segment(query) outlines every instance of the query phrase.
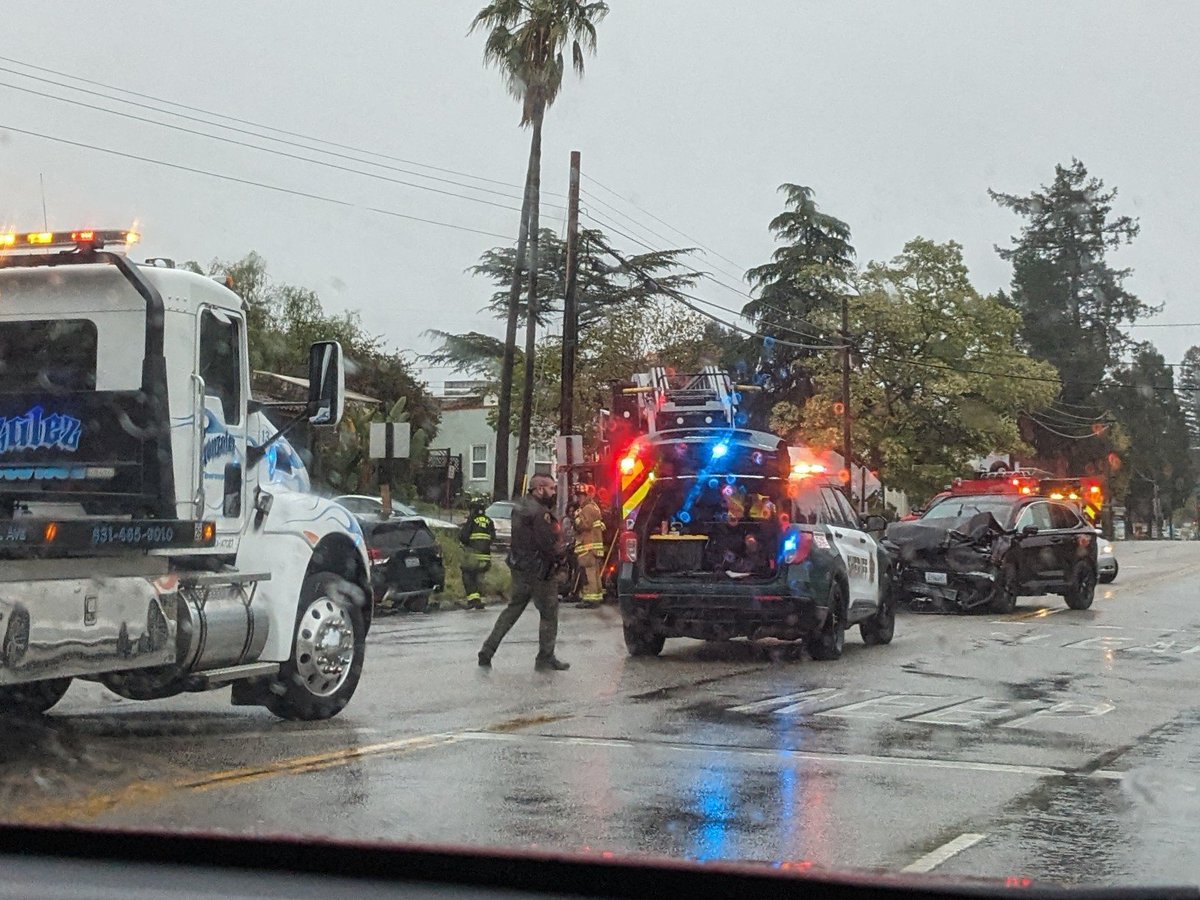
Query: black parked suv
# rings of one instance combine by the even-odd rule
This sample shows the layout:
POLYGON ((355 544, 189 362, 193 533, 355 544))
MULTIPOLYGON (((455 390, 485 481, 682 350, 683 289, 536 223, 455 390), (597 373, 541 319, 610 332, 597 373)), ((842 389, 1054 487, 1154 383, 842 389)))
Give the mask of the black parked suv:
POLYGON ((949 495, 934 504, 916 521, 895 523, 888 528, 885 543, 900 566, 900 597, 920 606, 950 606, 964 611, 984 607, 997 612, 1011 612, 1019 596, 1035 596, 1051 593, 1061 594, 1071 609, 1087 609, 1093 602, 1097 577, 1098 533, 1067 503, 1039 497, 1008 494, 949 495))
POLYGON ((421 517, 381 520, 360 516, 359 521, 363 531, 371 564, 371 578, 375 603, 383 609, 405 609, 416 611, 424 608, 430 596, 444 589, 445 570, 441 549, 433 533, 421 517))

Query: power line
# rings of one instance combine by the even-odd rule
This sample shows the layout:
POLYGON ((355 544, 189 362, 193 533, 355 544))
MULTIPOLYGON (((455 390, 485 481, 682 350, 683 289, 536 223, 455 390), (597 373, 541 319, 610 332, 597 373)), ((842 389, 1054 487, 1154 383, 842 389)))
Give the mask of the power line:
MULTIPOLYGON (((805 325, 821 333, 804 335, 818 339, 826 339, 834 333, 811 322, 797 317, 790 311, 769 304, 745 290, 725 282, 708 272, 700 272, 701 277, 751 302, 758 304, 762 309, 769 310, 805 325)), ((649 234, 669 244, 671 240, 596 197, 591 192, 583 191, 589 197, 649 234)), ((596 216, 585 209, 582 214, 611 230, 616 230, 611 224, 605 223, 596 216)), ((713 266, 716 271, 735 281, 740 281, 741 277, 719 267, 713 266)), ((651 252, 656 252, 658 248, 654 248, 644 241, 623 235, 651 252)), ((699 260, 700 256, 692 249, 684 249, 685 253, 699 260)), ((740 310, 737 315, 745 317, 740 310)), ((705 265, 712 265, 705 259, 705 265)), ((806 334, 797 330, 796 334, 806 334)))
MULTIPOLYGON (((608 222, 600 219, 588 212, 582 210, 582 214, 592 221, 615 234, 640 246, 650 252, 660 252, 653 247, 608 222)), ((816 334, 804 331, 788 325, 776 325, 775 328, 798 336, 815 340, 828 341, 828 334, 816 334)), ((743 313, 739 310, 731 309, 712 302, 692 297, 697 302, 701 302, 736 316, 743 317, 743 313)), ((723 283, 702 272, 696 272, 702 277, 724 286, 723 283)), ((783 315, 791 315, 785 311, 767 306, 783 315)), ((814 329, 819 330, 817 326, 800 319, 801 323, 810 325, 814 329)), ((840 346, 831 344, 831 347, 840 346)))
MULTIPOLYGON (((167 99, 105 83, 8 57, 0 56, 0 60, 28 68, 135 97, 224 120, 338 149, 375 157, 470 179, 524 191, 522 186, 499 180, 407 159, 367 149, 339 143, 267 125, 167 99)), ((95 93, 70 85, 65 85, 18 71, 0 67, 0 71, 8 71, 33 80, 37 80, 85 93, 95 93)), ((118 102, 133 103, 120 98, 105 97, 118 102)), ((169 115, 180 115, 169 110, 156 110, 169 115)), ((265 135, 253 135, 269 140, 278 140, 265 135)), ((204 122, 217 127, 227 127, 212 123, 204 122)))
POLYGON ((736 269, 747 270, 747 268, 712 249, 696 239, 692 237, 639 206, 628 198, 623 196, 591 176, 584 174, 585 178, 615 197, 623 201, 665 227, 673 231, 692 243, 698 246, 728 263, 736 269))
POLYGON ((0 124, 0 129, 57 143, 199 175, 303 198, 332 204, 346 208, 364 210, 384 215, 501 239, 512 242, 512 236, 416 216, 376 207, 363 206, 347 201, 238 177, 126 152, 50 135, 9 125, 0 124))
POLYGON ((1134 328, 1173 328, 1200 327, 1200 322, 1190 322, 1186 323, 1141 323, 1131 324, 1127 327, 1134 328))
MULTIPOLYGON (((581 194, 590 199, 637 228, 663 242, 665 247, 675 244, 675 240, 656 231, 623 211, 601 199, 591 192, 581 188, 581 194)), ((724 275, 735 280, 740 280, 741 276, 735 275, 726 270, 712 264, 711 260, 705 258, 704 263, 724 275)), ((700 259, 702 255, 697 248, 688 248, 687 253, 695 258, 700 259)), ((711 253, 707 256, 716 255, 711 253)))
POLYGON ((1050 433, 1062 438, 1072 440, 1082 440, 1097 437, 1107 431, 1110 426, 1106 424, 1101 427, 1100 430, 1081 435, 1068 434, 1057 430, 1057 429, 1042 421, 1032 414, 1027 414, 1030 419, 1037 425, 1050 433))
MULTIPOLYGON (((1 87, 128 119, 261 152, 416 189, 491 206, 520 213, 520 208, 485 199, 408 181, 343 165, 325 160, 317 159, 224 136, 210 133, 118 110, 109 109, 81 101, 0 81, 1 87)), ((445 179, 435 178, 435 180, 451 183, 472 190, 488 191, 488 189, 478 188, 445 179)), ((434 178, 416 173, 410 173, 419 177, 434 178)), ((516 200, 520 199, 501 194, 509 199, 516 200)), ((546 203, 547 206, 559 206, 558 204, 546 203)), ((0 71, 8 71, 1 66, 0 71)))
POLYGON ((730 329, 767 342, 798 349, 819 350, 842 349, 831 345, 815 345, 792 342, 759 333, 726 321, 697 307, 696 303, 710 303, 694 296, 664 285, 643 269, 632 264, 599 238, 593 238, 603 251, 610 255, 629 271, 645 280, 660 292, 670 295, 689 309, 730 329))

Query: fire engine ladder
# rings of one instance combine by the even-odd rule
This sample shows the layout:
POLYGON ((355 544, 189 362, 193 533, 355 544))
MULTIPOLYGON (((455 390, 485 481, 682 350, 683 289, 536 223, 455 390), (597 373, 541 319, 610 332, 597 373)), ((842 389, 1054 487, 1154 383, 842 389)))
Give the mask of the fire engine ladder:
POLYGON ((672 374, 662 367, 656 367, 634 377, 643 419, 650 435, 662 430, 683 426, 732 427, 736 410, 735 397, 729 376, 715 366, 706 366, 697 374, 672 374))

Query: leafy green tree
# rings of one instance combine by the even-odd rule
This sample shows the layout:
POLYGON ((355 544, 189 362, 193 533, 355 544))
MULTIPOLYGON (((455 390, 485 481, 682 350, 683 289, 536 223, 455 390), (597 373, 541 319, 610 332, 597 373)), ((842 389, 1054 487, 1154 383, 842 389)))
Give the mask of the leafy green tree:
MULTIPOLYGON (((994 450, 1015 452, 1025 450, 1017 419, 1024 410, 1038 408, 1054 398, 1058 389, 1054 367, 1034 360, 1015 348, 1021 318, 995 297, 982 296, 971 284, 960 244, 917 238, 907 243, 901 254, 887 263, 871 262, 861 276, 850 308, 855 362, 850 386, 855 452, 888 486, 925 498, 962 472, 970 459, 994 450)), ((806 360, 815 377, 817 392, 803 408, 785 401, 774 406, 771 425, 776 432, 816 447, 840 447, 840 354, 827 354, 806 360)))
MULTIPOLYGON (((577 282, 579 325, 575 398, 576 420, 587 426, 607 399, 607 386, 658 360, 685 371, 695 360, 720 361, 722 332, 710 322, 672 299, 672 291, 689 288, 702 274, 682 266, 681 258, 688 249, 652 251, 627 257, 627 268, 600 249, 609 243, 599 230, 582 231, 577 282)), ((500 340, 475 332, 456 334, 433 330, 426 333, 440 342, 438 348, 424 358, 433 365, 446 366, 491 382, 497 394, 505 388, 502 374, 504 346, 500 340)), ((534 393, 529 408, 533 438, 543 443, 556 433, 560 403, 561 340, 556 336, 542 339, 533 364, 534 393)), ((565 242, 548 230, 542 231, 542 245, 546 252, 540 258, 538 319, 544 327, 561 308, 565 273, 565 242)), ((485 309, 502 318, 507 312, 505 286, 511 277, 517 256, 511 248, 500 247, 487 251, 469 271, 492 282, 497 287, 485 309)), ((524 393, 510 386, 510 402, 522 403, 524 393)), ((525 354, 518 352, 514 362, 524 376, 525 354)))
MULTIPOLYGON (((265 259, 253 252, 236 261, 213 260, 206 268, 193 261, 184 266, 198 273, 230 278, 234 290, 246 301, 250 363, 253 370, 307 378, 309 347, 314 341, 332 339, 341 342, 346 360, 346 387, 384 402, 390 410, 401 409, 413 428, 413 460, 418 459, 436 432, 440 411, 424 385, 418 381, 410 363, 399 353, 388 348, 382 338, 367 333, 357 312, 326 313, 317 294, 308 288, 273 282, 268 273, 265 259)), ((335 486, 370 483, 372 477, 362 475, 361 460, 366 458, 366 434, 360 426, 371 421, 380 410, 351 408, 337 435, 317 438, 316 449, 320 457, 317 471, 335 486), (349 442, 362 442, 361 458, 349 453, 349 442)))
MULTIPOLYGON (((1140 230, 1136 219, 1113 213, 1117 190, 1105 188, 1103 181, 1089 175, 1083 163, 1076 159, 1068 166, 1056 165, 1054 182, 1022 196, 988 191, 993 200, 1026 220, 1009 248, 997 248, 1001 257, 1013 264, 1011 301, 1022 317, 1022 338, 1031 355, 1054 365, 1063 380, 1059 402, 1069 409, 1103 411, 1098 388, 1132 344, 1124 328, 1155 311, 1124 287, 1131 270, 1115 268, 1108 263, 1108 253, 1132 242, 1140 230)), ((1041 425, 1032 438, 1040 457, 1073 472, 1093 468, 1113 448, 1102 441, 1078 441, 1055 433, 1058 429, 1041 425)))
POLYGON ((1168 515, 1186 502, 1195 487, 1196 479, 1189 448, 1191 444, 1186 415, 1176 390, 1173 373, 1160 353, 1149 342, 1135 346, 1132 362, 1117 369, 1104 391, 1106 400, 1128 439, 1127 445, 1117 453, 1121 478, 1119 484, 1125 485, 1127 521, 1136 516, 1147 522, 1152 521, 1156 495, 1163 515, 1168 515))
MULTIPOLYGON (((523 263, 513 267, 506 318, 504 353, 501 363, 502 390, 499 411, 495 497, 507 497, 509 489, 505 483, 511 418, 511 396, 521 275, 528 238, 529 312, 526 316, 525 357, 534 359, 537 318, 541 147, 544 115, 560 93, 566 68, 564 54, 569 48, 573 70, 582 77, 585 53, 596 49, 596 25, 609 13, 607 3, 578 0, 494 0, 481 9, 472 22, 471 31, 486 30, 485 63, 494 66, 502 73, 511 94, 522 104, 521 127, 531 126, 531 140, 520 229, 515 257, 523 263)), ((532 367, 524 375, 524 399, 518 445, 517 472, 524 472, 528 458, 530 419, 534 387, 532 367)))
POLYGON ((764 428, 777 404, 788 403, 800 408, 813 393, 811 360, 828 355, 837 329, 841 301, 855 274, 855 252, 850 242, 850 227, 844 222, 818 209, 811 187, 785 183, 779 187, 785 198, 785 208, 768 225, 780 246, 774 251, 770 262, 749 270, 746 275, 757 296, 744 306, 743 313, 769 340, 762 342, 754 368, 754 377, 762 392, 752 396, 748 410, 750 424, 764 428))

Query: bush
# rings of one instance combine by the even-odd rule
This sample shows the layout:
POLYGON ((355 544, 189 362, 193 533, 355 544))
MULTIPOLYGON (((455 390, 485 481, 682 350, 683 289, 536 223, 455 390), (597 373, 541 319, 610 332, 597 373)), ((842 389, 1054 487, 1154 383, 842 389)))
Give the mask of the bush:
MULTIPOLYGON (((435 530, 435 534, 442 551, 446 572, 444 593, 437 595, 438 600, 452 600, 464 598, 465 593, 463 586, 461 571, 464 549, 459 543, 456 534, 435 530)), ((510 597, 511 593, 511 575, 502 555, 493 554, 491 567, 484 576, 484 598, 510 597)))

